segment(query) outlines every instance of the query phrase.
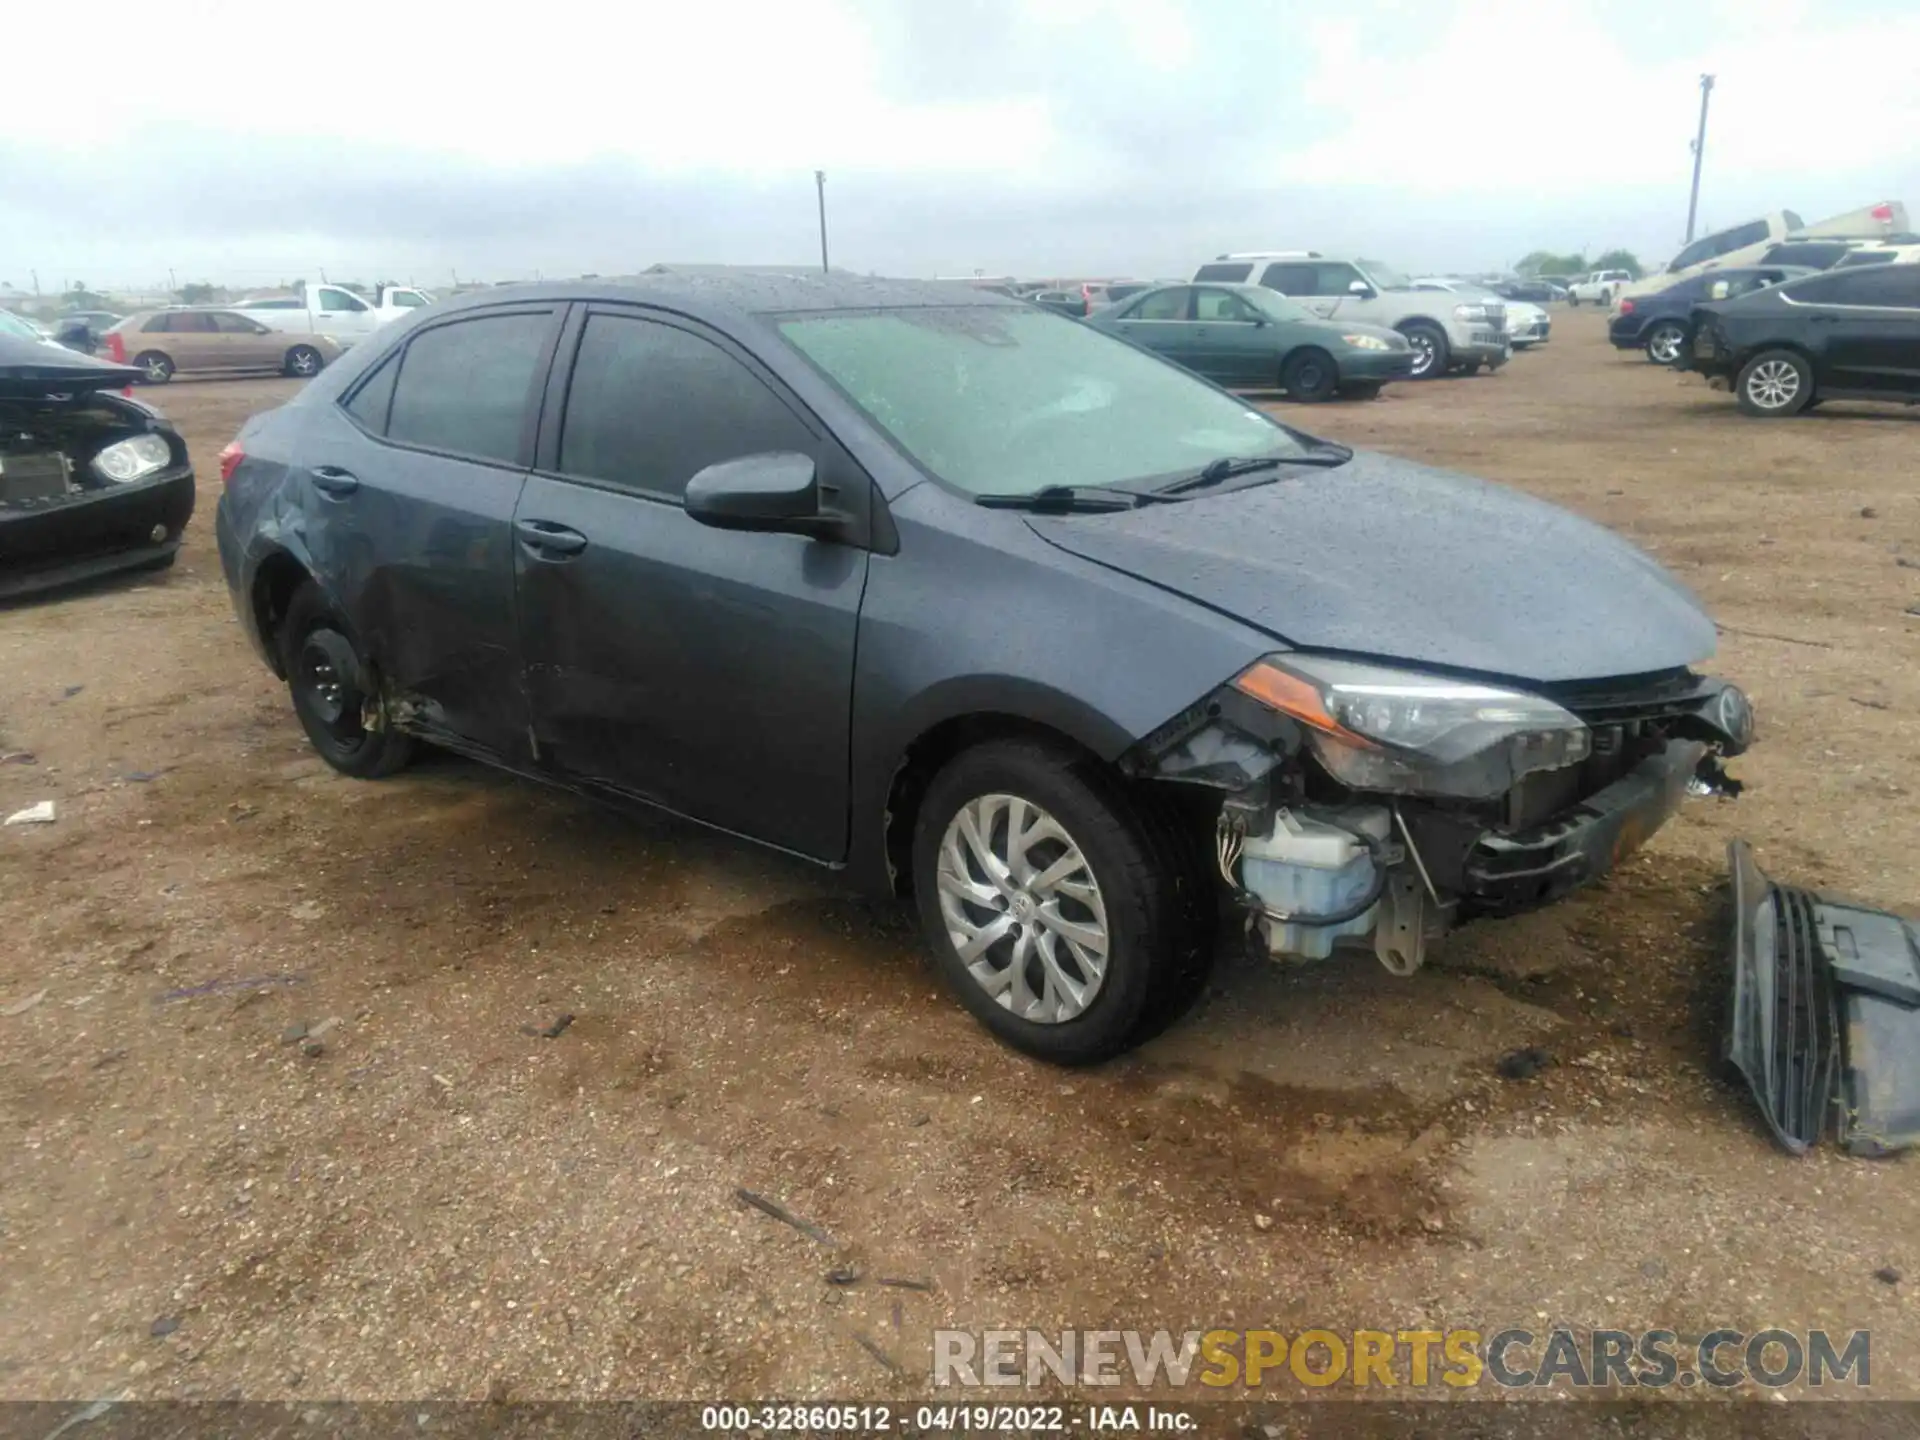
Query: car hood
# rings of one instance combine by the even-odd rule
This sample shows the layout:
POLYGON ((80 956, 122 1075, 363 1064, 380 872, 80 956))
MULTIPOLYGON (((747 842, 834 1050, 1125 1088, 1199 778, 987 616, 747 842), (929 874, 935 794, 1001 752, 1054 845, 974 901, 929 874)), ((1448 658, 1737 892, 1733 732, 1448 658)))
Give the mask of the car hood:
POLYGON ((1360 453, 1337 469, 1287 472, 1278 481, 1220 495, 1120 512, 1026 518, 1036 534, 1060 549, 1173 592, 1243 621, 1294 648, 1345 652, 1543 684, 1638 675, 1695 664, 1715 651, 1715 628, 1691 592, 1641 550, 1570 512, 1498 485, 1376 454, 1360 453))
POLYGON ((141 375, 136 369, 94 359, 50 342, 37 342, 0 334, 0 398, 29 399, 103 389, 121 389, 134 383, 141 375))

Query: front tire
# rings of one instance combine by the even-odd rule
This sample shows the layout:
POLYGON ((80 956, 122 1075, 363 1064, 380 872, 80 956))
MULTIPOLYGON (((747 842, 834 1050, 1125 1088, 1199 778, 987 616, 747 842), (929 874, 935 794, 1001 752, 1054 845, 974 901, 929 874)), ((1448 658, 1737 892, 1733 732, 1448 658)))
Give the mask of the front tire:
POLYGON ((319 586, 307 580, 291 598, 278 637, 282 664, 297 717, 315 750, 335 770, 358 779, 380 779, 403 768, 413 756, 414 740, 384 724, 367 729, 368 702, 374 688, 368 667, 340 617, 333 612, 319 586))
POLYGON ((319 351, 310 345, 301 344, 291 347, 284 358, 283 372, 286 376, 294 378, 311 378, 323 368, 324 360, 319 351))
POLYGON ((1686 330, 1674 322, 1659 322, 1646 336, 1644 348, 1647 359, 1657 365, 1672 366, 1680 359, 1686 340, 1686 330))
POLYGON ((1196 876, 1190 874, 1167 818, 1140 803, 1100 761, 1041 740, 1013 739, 985 742, 959 754, 934 778, 916 819, 912 872, 919 918, 936 965, 962 1004, 1002 1042, 1037 1058, 1065 1066, 1095 1063, 1132 1048, 1192 997, 1211 951, 1196 876))
POLYGON ((136 356, 133 363, 142 373, 139 384, 168 384, 175 372, 174 362, 165 353, 157 351, 146 351, 136 356))
POLYGON ((1338 368, 1332 357, 1323 350, 1308 348, 1293 352, 1287 357, 1280 371, 1280 386, 1292 400, 1301 403, 1319 403, 1332 397, 1338 385, 1338 368))
POLYGON ((1431 322, 1415 321, 1403 327, 1401 332, 1416 351, 1415 365, 1410 377, 1415 380, 1430 380, 1446 374, 1450 360, 1450 347, 1444 330, 1431 322))
POLYGON ((1763 352, 1752 359, 1742 368, 1735 382, 1735 391, 1740 409, 1748 415, 1763 418, 1782 418, 1802 412, 1814 397, 1814 379, 1811 367, 1805 358, 1794 351, 1777 349, 1763 352))

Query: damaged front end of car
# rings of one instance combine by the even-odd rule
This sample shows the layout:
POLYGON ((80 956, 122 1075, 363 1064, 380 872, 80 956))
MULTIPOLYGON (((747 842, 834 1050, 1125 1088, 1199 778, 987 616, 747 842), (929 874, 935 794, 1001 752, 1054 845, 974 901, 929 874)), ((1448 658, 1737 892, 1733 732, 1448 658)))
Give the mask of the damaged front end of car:
POLYGON ((1613 868, 1664 823, 1689 792, 1738 793, 1720 762, 1747 749, 1753 734, 1752 707, 1736 686, 1684 670, 1634 680, 1525 689, 1338 657, 1285 653, 1264 658, 1134 746, 1124 762, 1136 776, 1219 792, 1214 851, 1221 882, 1245 911, 1260 948, 1276 959, 1326 959, 1339 949, 1369 949, 1395 975, 1413 974, 1438 936, 1472 917, 1516 914, 1551 902, 1613 868))

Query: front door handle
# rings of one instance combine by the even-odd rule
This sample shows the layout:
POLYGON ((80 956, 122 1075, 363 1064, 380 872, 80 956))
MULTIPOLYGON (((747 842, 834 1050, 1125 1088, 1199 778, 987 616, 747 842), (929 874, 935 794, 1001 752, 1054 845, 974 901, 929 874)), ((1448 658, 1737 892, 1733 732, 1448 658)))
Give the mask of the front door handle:
POLYGON ((324 493, 336 497, 346 497, 356 492, 361 482, 348 471, 332 466, 317 466, 312 469, 315 486, 324 493))
POLYGON ((587 537, 575 530, 550 522, 534 519, 523 519, 515 522, 515 528, 522 544, 544 558, 569 557, 581 553, 588 545, 587 537))

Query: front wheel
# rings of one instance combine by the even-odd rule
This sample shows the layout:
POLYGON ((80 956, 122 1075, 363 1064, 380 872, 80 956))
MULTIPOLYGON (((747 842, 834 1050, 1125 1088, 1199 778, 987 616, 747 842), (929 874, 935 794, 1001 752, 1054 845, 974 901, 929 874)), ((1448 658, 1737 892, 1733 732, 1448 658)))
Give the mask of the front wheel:
POLYGON ((1771 350, 1754 357, 1741 369, 1734 386, 1740 408, 1749 415, 1767 418, 1776 418, 1794 415, 1806 408, 1813 398, 1813 373, 1805 358, 1790 350, 1771 350))
POLYGON ((297 378, 310 378, 323 368, 323 358, 318 350, 309 345, 302 344, 291 347, 285 356, 283 370, 287 376, 297 378))
POLYGON ((1335 391, 1338 381, 1338 369, 1332 358, 1324 351, 1309 348, 1294 352, 1283 363, 1280 374, 1280 386, 1293 401, 1305 403, 1316 403, 1328 399, 1335 391))
POLYGON ((292 597, 279 633, 280 653, 296 715, 315 750, 334 770, 361 779, 380 779, 402 768, 412 758, 413 740, 384 723, 367 726, 374 689, 368 667, 340 618, 331 609, 319 587, 308 580, 292 597))
POLYGON ((1148 812, 1098 760, 1040 740, 1014 739, 983 743, 956 756, 933 780, 916 820, 912 874, 919 917, 936 965, 967 1010, 1001 1041, 1034 1057, 1066 1066, 1096 1062, 1129 1049, 1185 1002, 1211 951, 1198 901, 1202 892, 1164 818, 1148 812))
POLYGON ((157 351, 148 351, 137 355, 133 363, 141 372, 140 384, 163 384, 169 382, 175 372, 174 362, 164 353, 157 351))
POLYGON ((1663 322, 1654 326, 1645 339, 1644 348, 1648 360, 1658 365, 1672 366, 1680 359, 1686 339, 1686 331, 1677 323, 1663 322))
POLYGON ((1482 362, 1476 360, 1464 362, 1460 368, 1460 373, 1464 376, 1470 377, 1476 375, 1482 367, 1482 362))
POLYGON ((1401 332, 1415 351, 1415 361, 1410 377, 1417 380, 1431 379, 1446 373, 1450 358, 1450 347, 1445 333, 1440 327, 1429 322, 1418 321, 1406 325, 1401 332))

